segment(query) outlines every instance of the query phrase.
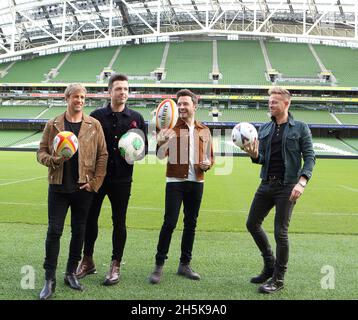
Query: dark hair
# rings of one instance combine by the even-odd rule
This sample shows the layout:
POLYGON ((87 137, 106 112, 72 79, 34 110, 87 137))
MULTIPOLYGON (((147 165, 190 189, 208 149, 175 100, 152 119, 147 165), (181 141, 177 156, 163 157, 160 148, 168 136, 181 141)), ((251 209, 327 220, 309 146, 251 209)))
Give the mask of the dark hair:
POLYGON ((187 96, 191 97, 192 100, 195 106, 196 105, 198 104, 198 98, 194 93, 187 89, 182 89, 180 90, 176 93, 176 96, 178 100, 179 98, 179 97, 183 96, 187 96))
POLYGON ((112 87, 114 82, 117 81, 127 81, 128 83, 128 77, 124 74, 119 74, 115 73, 113 74, 112 74, 109 80, 108 85, 109 91, 112 87))

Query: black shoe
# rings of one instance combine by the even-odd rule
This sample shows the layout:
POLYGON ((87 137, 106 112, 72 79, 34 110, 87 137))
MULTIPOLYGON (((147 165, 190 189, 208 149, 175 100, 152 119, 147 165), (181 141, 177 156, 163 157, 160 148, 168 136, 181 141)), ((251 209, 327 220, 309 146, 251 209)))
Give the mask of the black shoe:
POLYGON ((75 290, 83 291, 84 289, 84 288, 79 282, 77 278, 74 273, 66 273, 64 280, 65 284, 71 288, 75 290))
POLYGON ((260 274, 256 276, 251 278, 250 281, 251 283, 260 284, 265 282, 273 276, 274 268, 268 268, 264 267, 264 268, 260 274))
POLYGON ((199 280, 201 279, 200 275, 192 270, 189 264, 184 264, 180 263, 178 269, 177 274, 185 277, 192 280, 199 280))
POLYGON ((48 299, 54 294, 56 286, 56 281, 55 279, 45 280, 45 284, 42 290, 41 291, 39 296, 40 300, 46 300, 48 299))
POLYGON ((264 284, 259 287, 258 291, 261 293, 274 293, 284 288, 284 281, 273 277, 273 278, 269 280, 264 284))

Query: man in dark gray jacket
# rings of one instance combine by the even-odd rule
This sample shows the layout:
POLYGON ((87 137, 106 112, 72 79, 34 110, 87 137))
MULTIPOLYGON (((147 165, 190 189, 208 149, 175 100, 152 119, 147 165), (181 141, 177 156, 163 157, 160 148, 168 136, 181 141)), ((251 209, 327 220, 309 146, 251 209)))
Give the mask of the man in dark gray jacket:
POLYGON ((244 146, 243 150, 249 154, 253 163, 257 163, 262 165, 260 177, 262 181, 254 197, 250 210, 247 222, 247 227, 260 251, 264 260, 264 267, 261 274, 251 279, 251 283, 260 283, 259 292, 264 293, 272 293, 284 288, 284 277, 287 267, 289 253, 288 228, 294 205, 303 193, 307 183, 311 177, 313 168, 315 164, 315 155, 313 149, 312 136, 307 124, 294 120, 288 110, 290 105, 291 97, 287 90, 279 87, 274 87, 269 90, 269 109, 272 121, 261 125, 258 135, 258 141, 244 146), (273 207, 276 209, 274 227, 274 232, 276 243, 276 260, 267 237, 262 227, 263 221, 273 207), (302 157, 304 162, 302 168, 302 157))

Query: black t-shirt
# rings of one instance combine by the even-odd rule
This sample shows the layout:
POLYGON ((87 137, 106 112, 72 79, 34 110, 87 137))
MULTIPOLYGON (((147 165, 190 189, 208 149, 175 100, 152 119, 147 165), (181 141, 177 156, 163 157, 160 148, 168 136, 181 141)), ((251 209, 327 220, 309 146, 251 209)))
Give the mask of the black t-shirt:
POLYGON ((281 179, 284 179, 285 168, 283 159, 282 154, 282 139, 283 133, 287 124, 287 121, 286 123, 280 124, 281 125, 275 124, 275 128, 273 134, 271 142, 271 150, 269 166, 268 173, 269 176, 273 176, 277 177, 281 179))
MULTIPOLYGON (((74 192, 78 190, 78 182, 79 176, 78 171, 78 152, 76 152, 70 159, 64 162, 63 173, 62 185, 56 185, 50 184, 50 191, 54 192, 69 193, 74 192)), ((65 117, 65 130, 72 132, 78 137, 82 122, 76 122, 78 123, 69 122, 65 117)))

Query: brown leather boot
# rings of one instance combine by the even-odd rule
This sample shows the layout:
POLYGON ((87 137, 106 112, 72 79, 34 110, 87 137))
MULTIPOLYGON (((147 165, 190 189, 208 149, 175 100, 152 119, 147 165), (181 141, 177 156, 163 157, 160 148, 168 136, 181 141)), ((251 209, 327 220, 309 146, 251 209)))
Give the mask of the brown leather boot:
POLYGON ((199 274, 193 271, 193 270, 189 264, 184 264, 180 263, 178 269, 177 274, 185 277, 192 280, 200 280, 201 278, 199 274))
POLYGON ((116 260, 113 260, 111 263, 109 271, 106 275, 106 277, 103 283, 106 287, 107 286, 113 285, 119 282, 120 274, 120 262, 116 260))
POLYGON ((80 263, 77 268, 75 275, 76 275, 77 279, 79 279, 83 278, 88 275, 97 273, 96 270, 96 268, 92 257, 84 255, 80 263))
POLYGON ((163 272, 163 266, 155 265, 154 271, 151 274, 149 278, 149 282, 153 284, 158 284, 160 282, 163 272))

